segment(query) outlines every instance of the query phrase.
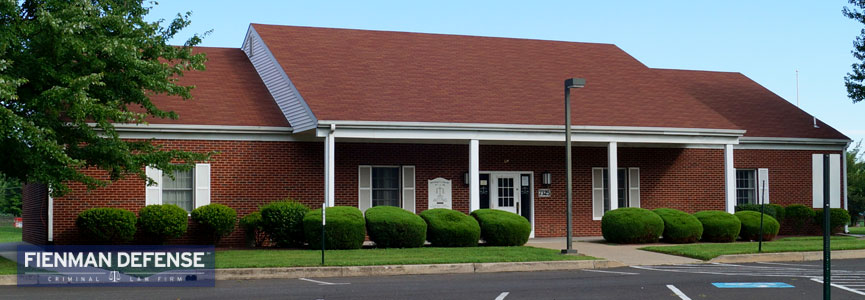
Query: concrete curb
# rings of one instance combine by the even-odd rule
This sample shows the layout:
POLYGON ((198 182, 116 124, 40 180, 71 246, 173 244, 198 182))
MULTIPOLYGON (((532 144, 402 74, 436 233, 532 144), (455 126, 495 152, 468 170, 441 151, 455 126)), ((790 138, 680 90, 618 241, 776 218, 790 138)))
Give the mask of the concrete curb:
MULTIPOLYGON (((728 255, 723 255, 707 261, 711 263, 739 263, 762 262, 800 261, 815 261, 823 259, 823 251, 812 251, 810 252, 790 252, 772 253, 750 254, 728 255)), ((865 250, 837 250, 831 252, 831 259, 848 259, 865 258, 865 250)))
POLYGON ((0 275, 0 286, 5 285, 16 285, 17 283, 17 275, 0 275))
POLYGON ((278 279, 312 277, 320 278, 331 277, 386 276, 436 274, 460 274, 477 273, 542 271, 592 269, 620 267, 625 265, 618 262, 602 260, 581 260, 577 261, 512 262, 506 263, 471 263, 447 264, 397 265, 366 266, 326 267, 263 268, 216 269, 216 280, 278 279))

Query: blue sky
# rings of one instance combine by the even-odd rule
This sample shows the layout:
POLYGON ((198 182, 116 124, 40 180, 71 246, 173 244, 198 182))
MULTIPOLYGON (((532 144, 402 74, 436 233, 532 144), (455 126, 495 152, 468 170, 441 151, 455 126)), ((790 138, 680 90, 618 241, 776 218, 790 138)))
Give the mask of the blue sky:
POLYGON ((186 0, 182 1, 163 1, 151 11, 150 19, 169 19, 179 12, 193 11, 192 24, 174 43, 181 43, 191 34, 214 30, 204 41, 203 46, 239 47, 249 23, 383 30, 609 43, 615 44, 650 67, 740 72, 791 102, 796 104, 796 86, 795 71, 799 69, 799 91, 800 107, 856 140, 865 139, 865 102, 854 104, 847 98, 843 78, 855 61, 851 54, 852 42, 863 26, 842 16, 840 11, 847 1, 832 0, 814 1, 567 1, 261 1, 211 1, 186 0))

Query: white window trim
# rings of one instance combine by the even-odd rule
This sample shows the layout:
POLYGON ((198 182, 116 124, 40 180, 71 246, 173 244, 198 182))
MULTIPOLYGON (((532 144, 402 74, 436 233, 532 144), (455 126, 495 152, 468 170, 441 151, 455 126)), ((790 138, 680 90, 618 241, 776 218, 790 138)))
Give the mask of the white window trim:
MULTIPOLYGON (((758 192, 760 192, 759 183, 760 182, 759 178, 758 169, 754 168, 736 168, 735 171, 736 174, 735 181, 737 184, 739 180, 738 175, 738 171, 749 171, 754 172, 754 203, 746 203, 749 204, 758 204, 759 200, 758 192)), ((735 187, 736 193, 736 206, 743 205, 739 203, 738 196, 738 191, 741 189, 737 186, 735 187)))
MULTIPOLYGON (((640 207, 642 199, 638 200, 637 206, 632 200, 630 191, 635 190, 640 196, 641 185, 640 181, 641 173, 639 167, 618 167, 617 170, 625 170, 624 195, 625 199, 628 203, 628 207, 640 207), (636 170, 638 174, 638 180, 637 187, 631 187, 630 170, 636 170)), ((602 208, 601 216, 595 216, 594 214, 596 202, 594 197, 595 191, 599 190, 603 192, 605 188, 603 184, 603 180, 605 176, 602 176, 601 188, 595 188, 594 173, 597 169, 602 171, 609 169, 606 167, 593 167, 591 175, 592 183, 592 219, 597 221, 602 219, 602 218, 605 213, 602 208)), ((601 207, 603 205, 603 195, 600 202, 601 207)))
MULTIPOLYGON (((192 168, 193 186, 192 190, 193 202, 193 209, 209 204, 211 201, 211 164, 199 163, 192 168)), ((145 171, 147 176, 155 181, 155 185, 146 186, 145 205, 159 205, 163 204, 163 171, 154 167, 147 166, 145 171)))
POLYGON ((372 195, 373 189, 372 184, 373 180, 372 175, 372 170, 375 168, 394 168, 398 169, 399 191, 399 207, 412 212, 416 212, 417 202, 416 188, 417 178, 417 171, 415 165, 358 165, 358 190, 357 207, 363 211, 365 211, 364 207, 368 209, 373 207, 373 202, 372 195), (412 169, 414 173, 414 184, 410 187, 406 186, 404 182, 404 174, 407 169, 412 169), (361 172, 363 172, 364 168, 368 168, 369 174, 369 187, 363 187, 360 182, 361 172), (414 197, 414 203, 413 207, 407 207, 406 202, 406 193, 411 193, 414 197), (363 201, 361 193, 368 193, 369 195, 367 205, 361 205, 361 201, 363 201))
MULTIPOLYGON (((770 200, 769 191, 771 190, 770 186, 769 177, 769 168, 736 168, 735 171, 750 171, 754 172, 754 203, 748 203, 759 205, 762 198, 763 204, 771 204, 770 200), (766 183, 765 190, 761 183, 765 179, 766 183), (762 176, 761 173, 765 173, 765 176, 762 176)), ((738 192, 736 198, 736 206, 739 206, 738 199, 738 192)), ((735 190, 737 191, 740 189, 736 186, 735 190)), ((738 178, 736 178, 736 182, 738 182, 738 178)))

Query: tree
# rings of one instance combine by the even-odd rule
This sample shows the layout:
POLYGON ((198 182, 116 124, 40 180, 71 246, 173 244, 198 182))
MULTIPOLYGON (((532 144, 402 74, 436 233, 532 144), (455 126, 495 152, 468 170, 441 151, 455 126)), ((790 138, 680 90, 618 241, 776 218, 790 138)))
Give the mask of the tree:
POLYGON ((0 214, 17 216, 21 216, 22 209, 21 194, 21 185, 15 180, 6 178, 0 174, 0 214))
MULTIPOLYGON (((854 48, 851 52, 859 62, 852 64, 852 71, 845 76, 845 84, 848 93, 848 97, 855 103, 865 99, 865 29, 864 27, 854 41, 854 48)), ((865 0, 848 0, 850 4, 853 4, 854 8, 851 9, 845 6, 842 10, 843 15, 860 23, 865 24, 865 0)))
POLYGON ((168 41, 189 24, 191 13, 179 14, 171 21, 145 22, 144 18, 152 7, 144 5, 142 0, 0 0, 0 158, 0 173, 23 182, 40 182, 50 185, 55 196, 68 192, 67 182, 81 182, 91 189, 129 175, 135 175, 148 180, 142 167, 149 165, 168 171, 191 168, 195 161, 208 160, 210 153, 196 153, 164 149, 148 140, 121 140, 112 123, 145 123, 146 117, 177 118, 176 113, 160 110, 150 101, 149 95, 164 94, 189 99, 192 87, 177 84, 176 79, 185 72, 204 69, 205 55, 192 53, 192 46, 201 42, 201 36, 195 35, 182 46, 167 45, 168 41), (85 174, 83 169, 101 169, 109 175, 108 181, 85 174))
POLYGON ((848 210, 855 221, 865 210, 865 158, 861 145, 861 141, 854 147, 846 152, 847 166, 848 194, 848 210))

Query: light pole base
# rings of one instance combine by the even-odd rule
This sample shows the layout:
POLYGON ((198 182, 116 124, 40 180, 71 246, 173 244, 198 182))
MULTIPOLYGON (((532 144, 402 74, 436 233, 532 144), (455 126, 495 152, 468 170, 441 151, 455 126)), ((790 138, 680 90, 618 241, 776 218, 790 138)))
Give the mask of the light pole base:
POLYGON ((579 254, 577 250, 575 249, 562 249, 561 252, 561 254, 566 255, 577 255, 579 254))

